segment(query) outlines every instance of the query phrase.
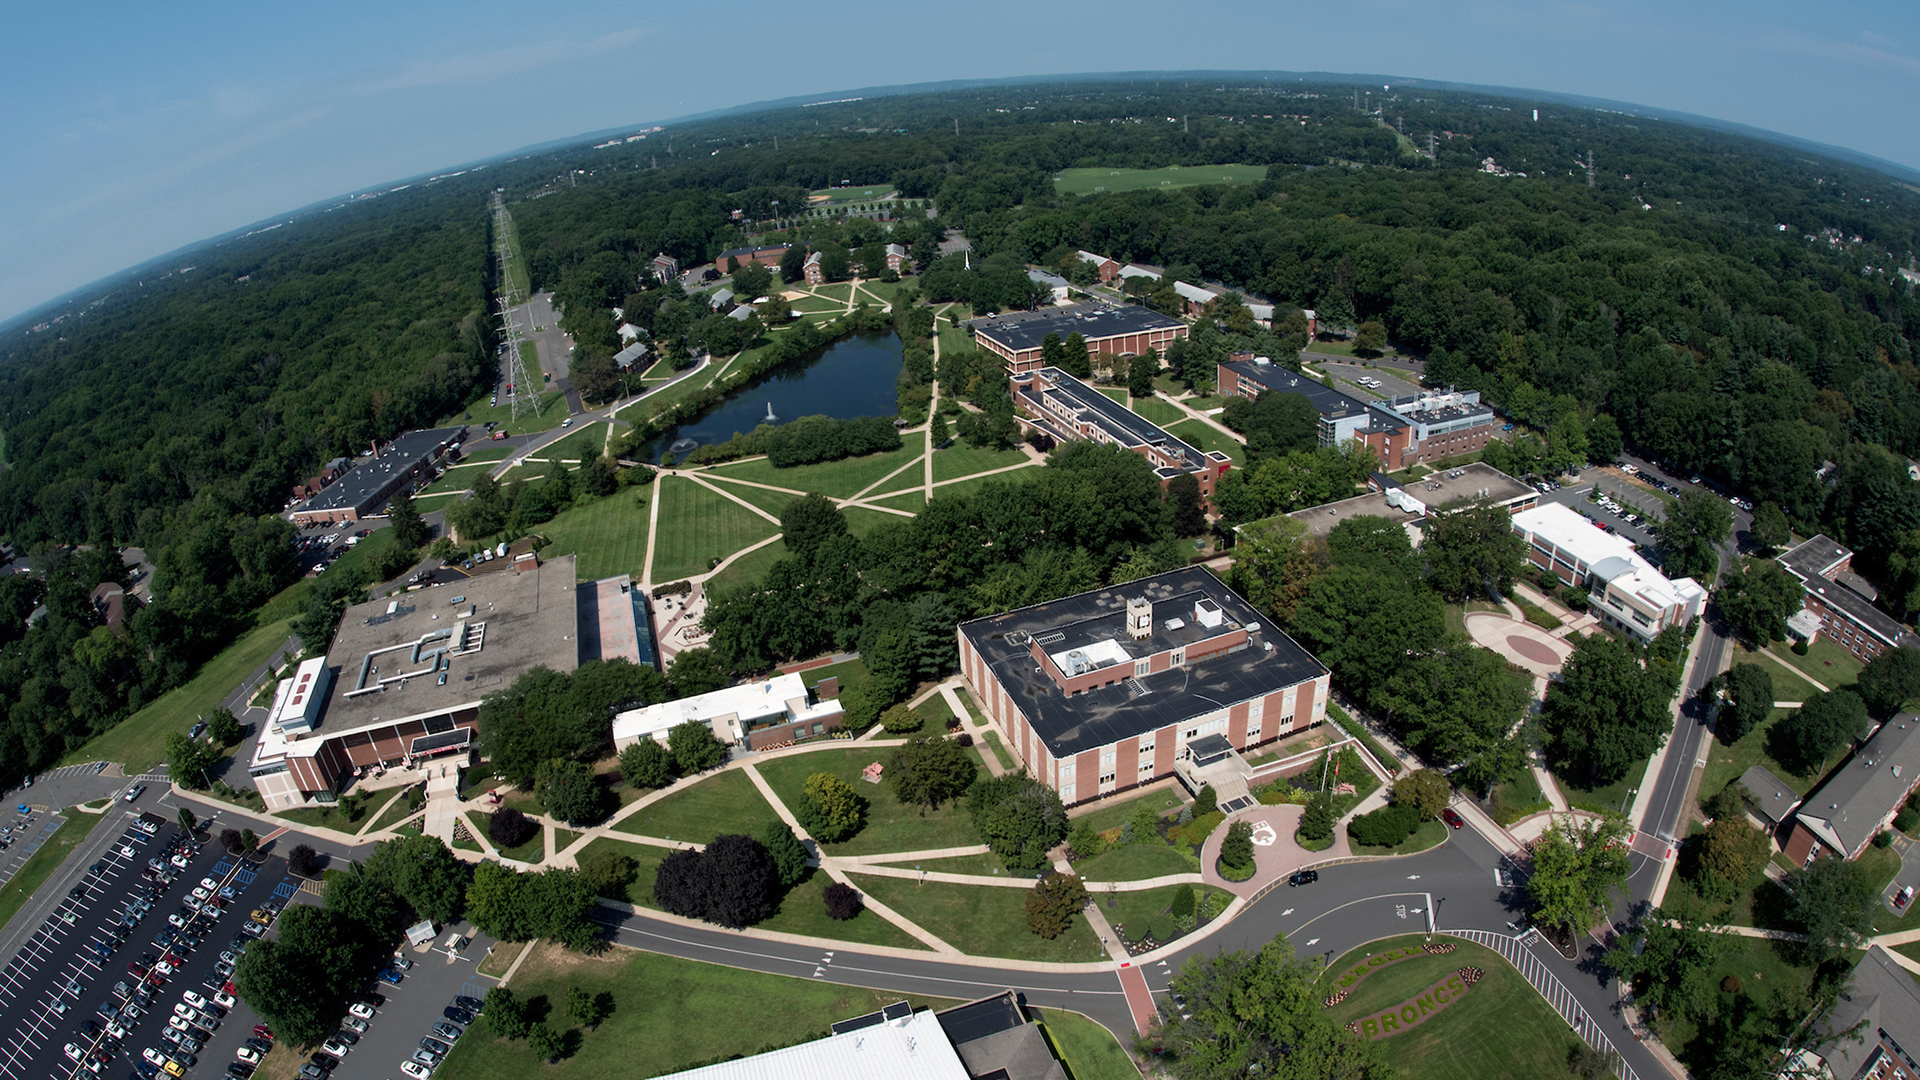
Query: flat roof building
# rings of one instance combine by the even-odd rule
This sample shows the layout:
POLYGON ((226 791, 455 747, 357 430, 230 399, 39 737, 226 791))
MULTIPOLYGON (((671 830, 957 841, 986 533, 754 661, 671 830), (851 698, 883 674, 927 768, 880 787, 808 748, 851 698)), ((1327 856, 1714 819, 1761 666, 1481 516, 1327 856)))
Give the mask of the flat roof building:
POLYGON ((1529 558, 1533 565, 1551 572, 1567 585, 1589 590, 1590 611, 1608 626, 1628 632, 1641 641, 1648 641, 1670 626, 1682 626, 1701 613, 1708 594, 1693 578, 1668 579, 1638 554, 1634 543, 1596 527, 1594 523, 1566 505, 1550 502, 1513 515, 1514 529, 1527 541, 1529 558))
POLYGON ((1441 391, 1425 391, 1413 396, 1372 403, 1373 418, 1356 436, 1376 450, 1385 468, 1391 470, 1482 451, 1498 430, 1498 419, 1492 408, 1481 402, 1478 390, 1460 391, 1449 389, 1441 391))
POLYGON ((1920 647, 1920 642, 1897 620, 1878 609, 1871 599, 1846 583, 1858 578, 1851 573, 1852 551, 1820 533, 1778 556, 1780 564, 1803 583, 1805 591, 1803 614, 1810 612, 1818 619, 1818 632, 1806 633, 1810 620, 1789 620, 1789 628, 1799 630, 1808 642, 1822 634, 1844 647, 1861 660, 1870 660, 1886 649, 1899 646, 1920 647))
POLYGON ((1357 517, 1380 517, 1402 523, 1416 547, 1422 541, 1424 524, 1435 513, 1474 504, 1498 505, 1513 514, 1537 505, 1538 491, 1484 463, 1478 462, 1430 474, 1407 484, 1377 472, 1369 476, 1367 494, 1297 511, 1287 515, 1305 524, 1309 535, 1325 537, 1342 521, 1357 517))
POLYGON ((407 432, 379 449, 377 453, 356 460, 339 479, 295 507, 290 518, 298 526, 356 521, 377 512, 410 481, 432 469, 463 436, 468 428, 461 426, 407 432))
POLYGON ((272 810, 297 805, 313 795, 337 792, 348 779, 365 772, 417 767, 444 755, 465 754, 471 744, 481 700, 538 666, 569 673, 579 666, 581 643, 575 557, 569 554, 541 565, 537 559, 517 560, 507 569, 348 607, 326 657, 307 660, 277 692, 275 709, 259 734, 248 771, 272 810))
POLYGON ((1266 392, 1297 393, 1306 397, 1319 415, 1318 444, 1324 447, 1336 447, 1353 438, 1376 419, 1368 404, 1263 357, 1221 363, 1217 367, 1217 384, 1221 395, 1254 399, 1266 392))
POLYGON ((611 730, 616 751, 649 737, 664 743, 671 728, 690 721, 709 724, 715 737, 724 743, 760 750, 790 745, 839 730, 845 712, 837 699, 812 703, 800 674, 787 672, 768 680, 744 684, 623 712, 614 717, 611 730))
POLYGON ((1189 327, 1184 322, 1137 305, 1120 306, 1103 303, 1089 303, 1029 312, 1017 312, 972 319, 963 323, 981 347, 1004 358, 1010 375, 1022 374, 1045 366, 1042 343, 1048 333, 1057 333, 1063 341, 1076 331, 1087 341, 1090 360, 1104 353, 1120 356, 1143 355, 1150 347, 1163 355, 1173 340, 1188 336, 1189 327))
POLYGON ((791 245, 774 245, 737 247, 721 252, 715 259, 715 268, 719 273, 726 274, 741 266, 753 263, 768 266, 776 266, 791 245))
POLYGON ((1175 762, 1196 741, 1213 734, 1244 750, 1324 721, 1328 670, 1282 631, 1266 625, 1246 602, 1203 568, 1185 568, 972 621, 958 626, 961 674, 1026 768, 1073 805, 1176 774, 1175 762))
POLYGON ((1920 716, 1904 711, 1880 726, 1854 753, 1850 762, 1836 770, 1792 812, 1793 828, 1782 848, 1787 859, 1805 865, 1823 851, 1847 860, 1860 855, 1875 835, 1887 827, 1920 780, 1920 716))
POLYGON ((1118 445, 1145 457, 1153 467, 1163 486, 1183 473, 1197 477, 1203 498, 1210 498, 1217 480, 1231 468, 1232 458, 1218 451, 1203 451, 1169 433, 1080 380, 1056 368, 1049 367, 1012 377, 1012 390, 1016 414, 1024 426, 1044 431, 1061 441, 1090 441, 1118 445))

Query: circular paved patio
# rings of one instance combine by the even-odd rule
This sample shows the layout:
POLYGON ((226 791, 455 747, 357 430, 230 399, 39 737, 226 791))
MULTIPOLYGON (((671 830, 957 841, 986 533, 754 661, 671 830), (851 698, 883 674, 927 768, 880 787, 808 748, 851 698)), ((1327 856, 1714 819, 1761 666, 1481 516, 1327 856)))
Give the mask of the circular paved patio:
POLYGON ((1513 618, 1503 613, 1473 612, 1466 615, 1464 621, 1469 636, 1475 643, 1492 650, 1536 675, 1545 678, 1557 672, 1572 652, 1572 647, 1565 641, 1530 623, 1513 618))

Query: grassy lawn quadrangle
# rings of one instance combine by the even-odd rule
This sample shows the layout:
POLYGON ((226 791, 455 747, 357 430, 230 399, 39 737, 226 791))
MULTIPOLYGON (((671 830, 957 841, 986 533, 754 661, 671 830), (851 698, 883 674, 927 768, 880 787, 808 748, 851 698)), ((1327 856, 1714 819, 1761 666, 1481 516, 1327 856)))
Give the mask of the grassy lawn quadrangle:
POLYGON ((806 493, 814 492, 837 498, 849 498, 921 456, 925 446, 909 438, 899 450, 789 468, 776 468, 765 458, 719 466, 713 470, 717 478, 735 478, 806 493))
MULTIPOLYGON (((1430 1080, 1514 1080, 1565 1075, 1566 1055, 1577 1039, 1569 1027, 1505 960, 1490 950, 1459 939, 1437 938, 1458 944, 1450 954, 1417 956, 1376 970, 1352 986, 1349 998, 1325 1012, 1338 1024, 1378 1014, 1424 992, 1430 986, 1466 966, 1479 967, 1486 975, 1454 1004, 1406 1030, 1383 1037, 1379 1049, 1408 1075, 1430 1080)), ((1329 968, 1330 973, 1343 971, 1386 949, 1421 944, 1426 938, 1418 935, 1370 943, 1347 954, 1329 968)), ((1333 980, 1326 977, 1321 985, 1331 991, 1333 980)))
MULTIPOLYGON (((782 541, 776 541, 741 556, 707 581, 705 587, 709 595, 725 588, 732 588, 761 581, 776 562, 790 554, 782 541)), ((655 581, 667 581, 656 574, 655 581)))
POLYGON ((1197 869, 1171 846, 1160 840, 1154 840, 1113 847, 1093 858, 1076 865, 1075 869, 1086 881, 1136 881, 1174 874, 1197 873, 1197 869))
POLYGON ((704 845, 725 832, 757 836, 767 823, 779 819, 743 771, 736 769, 709 775, 629 816, 615 827, 618 831, 704 845))
POLYGON ((1056 1056, 1064 1062, 1072 1080, 1138 1080, 1140 1072, 1119 1040, 1107 1028, 1079 1013, 1054 1009, 1037 1010, 1047 1038, 1056 1056))
MULTIPOLYGON (((861 779, 861 771, 872 762, 889 763, 893 750, 888 746, 848 749, 831 749, 770 760, 756 765, 760 773, 790 810, 803 804, 806 777, 819 772, 831 773, 852 786, 870 805, 863 829, 847 841, 822 846, 831 856, 913 851, 979 844, 980 840, 963 807, 949 801, 934 811, 900 803, 887 783, 871 784, 861 779)), ((801 673, 808 686, 823 677, 817 670, 801 673)), ((842 693, 848 688, 842 680, 842 693)))
POLYGON ((1043 467, 1036 463, 1026 468, 982 476, 978 475, 938 485, 934 488, 935 496, 971 495, 991 483, 1018 484, 1031 482, 1037 474, 1034 470, 1043 467))
POLYGON ((278 655, 290 635, 290 620, 284 618, 254 628, 201 667, 194 677, 61 759, 63 764, 102 760, 123 762, 130 776, 147 771, 166 761, 165 738, 171 732, 187 733, 200 715, 218 706, 254 668, 278 655))
POLYGON ((601 836, 591 841, 577 853, 577 863, 585 865, 590 857, 602 851, 612 850, 634 859, 638 870, 628 885, 627 896, 608 899, 623 899, 636 906, 659 909, 653 898, 653 885, 656 871, 660 863, 671 851, 667 849, 648 844, 629 842, 601 836))
POLYGON ((1048 962, 1098 962, 1107 956, 1098 939, 1083 917, 1074 917, 1068 930, 1050 941, 1028 931, 1024 906, 1030 889, 984 885, 959 885, 934 882, 920 884, 910 879, 850 874, 857 888, 966 954, 1048 962))
MULTIPOLYGON (((677 1071, 694 1064, 807 1040, 827 1031, 832 1023, 879 1009, 905 996, 917 1007, 946 1008, 958 1002, 843 986, 816 980, 765 974, 616 947, 592 957, 543 943, 534 946, 513 977, 515 995, 547 1013, 547 1021, 564 1035, 573 1032, 579 1047, 558 1067, 575 1080, 627 1080, 677 1071), (596 1030, 579 1029, 566 1017, 566 994, 570 986, 612 995, 614 1011, 596 1030)), ((534 1055, 526 1040, 509 1041, 493 1038, 481 1025, 459 1041, 435 1075, 446 1080, 535 1080, 556 1070, 534 1055)))
POLYGON ((934 451, 933 475, 936 482, 956 479, 976 474, 1028 463, 1030 460, 1022 449, 997 450, 975 447, 961 442, 948 448, 934 451))
POLYGON ((1163 427, 1187 418, 1185 413, 1175 406, 1155 397, 1133 397, 1130 403, 1131 410, 1152 423, 1163 427))
POLYGON ((1776 709, 1765 719, 1732 745, 1724 744, 1717 735, 1710 740, 1708 759, 1699 788, 1702 799, 1717 794, 1729 783, 1738 780, 1750 766, 1760 765, 1791 787, 1797 794, 1806 795, 1820 780, 1818 772, 1804 774, 1791 771, 1768 752, 1774 728, 1791 714, 1790 710, 1776 709))
POLYGON ((903 510, 916 514, 924 510, 926 503, 924 489, 916 489, 881 498, 869 500, 877 505, 903 510))
POLYGON ((670 581, 708 571, 710 559, 723 558, 775 534, 779 526, 709 488, 680 477, 663 476, 653 486, 655 497, 662 500, 659 517, 661 532, 656 540, 652 581, 670 581))
POLYGON ((1258 183, 1266 178, 1267 167, 1262 165, 1225 164, 1221 165, 1171 166, 1155 169, 1072 168, 1061 170, 1054 178, 1055 191, 1062 194, 1084 195, 1099 192, 1116 192, 1213 184, 1258 183))
POLYGON ((834 920, 827 915, 824 897, 825 889, 833 880, 817 868, 807 879, 794 886, 782 899, 775 914, 756 925, 757 929, 895 948, 924 950, 928 947, 897 926, 870 910, 864 909, 853 919, 844 921, 834 920))
POLYGON ((1150 806, 1158 816, 1164 817, 1177 812, 1185 804, 1173 787, 1171 785, 1146 794, 1100 805, 1086 813, 1072 815, 1071 828, 1077 828, 1084 824, 1099 832, 1119 827, 1142 805, 1150 806))
POLYGON ((624 573, 639 579, 645 555, 651 500, 659 484, 621 490, 589 504, 565 511, 535 529, 551 543, 541 551, 544 560, 571 553, 578 557, 578 576, 582 583, 624 573))
MULTIPOLYGON (((1797 655, 1785 642, 1778 642, 1769 647, 1769 651, 1776 657, 1802 672, 1814 681, 1831 689, 1837 689, 1855 682, 1864 664, 1839 644, 1823 637, 1811 644, 1807 656, 1797 655)), ((1775 664, 1771 670, 1777 672, 1782 670, 1775 664)), ((1776 696, 1776 700, 1792 700, 1776 696)))
MULTIPOLYGON (((423 811, 425 807, 410 807, 407 799, 403 794, 398 798, 394 799, 367 829, 369 833, 392 827, 405 819, 423 811)), ((383 792, 380 797, 384 797, 390 793, 383 792)))
POLYGON ((760 508, 777 518, 788 504, 803 495, 788 491, 782 491, 746 484, 729 482, 724 475, 708 475, 701 478, 726 493, 760 508))
POLYGON ((884 524, 910 524, 911 518, 858 506, 843 508, 843 514, 848 523, 851 534, 856 537, 863 538, 884 524))
POLYGON ((1244 444, 1201 421, 1193 419, 1188 419, 1166 426, 1167 431, 1203 451, 1216 451, 1227 454, 1236 467, 1244 465, 1246 454, 1244 444))
MULTIPOLYGON (((1123 927, 1122 935, 1125 940, 1136 941, 1146 936, 1149 923, 1154 916, 1169 912, 1179 886, 1167 886, 1148 890, 1116 891, 1109 895, 1106 890, 1089 884, 1089 891, 1111 924, 1118 930, 1123 927)), ((1196 904, 1211 894, 1225 892, 1209 886, 1193 885, 1196 904)))

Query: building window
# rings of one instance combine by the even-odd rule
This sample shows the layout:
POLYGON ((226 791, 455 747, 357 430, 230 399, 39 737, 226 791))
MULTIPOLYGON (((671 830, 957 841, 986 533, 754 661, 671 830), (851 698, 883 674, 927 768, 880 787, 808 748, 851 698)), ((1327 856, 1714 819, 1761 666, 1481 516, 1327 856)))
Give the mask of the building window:
POLYGON ((1112 749, 1104 749, 1100 755, 1100 766, 1103 772, 1113 768, 1116 760, 1116 751, 1112 749))
POLYGON ((1171 656, 1171 664, 1174 666, 1182 666, 1185 662, 1186 656, 1184 648, 1174 650, 1171 656))
POLYGON ((1141 763, 1138 770, 1140 774, 1144 775, 1151 774, 1155 769, 1154 763, 1150 760, 1146 760, 1141 763))
POLYGON ((1104 773, 1099 778, 1099 783, 1103 785, 1114 783, 1116 778, 1116 773, 1104 773))
POLYGON ((1150 666, 1150 660, 1136 660, 1134 667, 1134 677, 1139 678, 1145 677, 1149 674, 1150 666))

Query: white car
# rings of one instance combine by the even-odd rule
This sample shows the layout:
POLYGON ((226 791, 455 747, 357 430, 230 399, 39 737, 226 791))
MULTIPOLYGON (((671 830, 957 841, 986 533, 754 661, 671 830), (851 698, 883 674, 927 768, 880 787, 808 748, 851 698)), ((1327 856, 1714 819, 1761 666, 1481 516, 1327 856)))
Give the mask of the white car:
POLYGON ((375 1010, 373 1006, 365 1002, 357 1002, 350 1006, 350 1013, 354 1016, 363 1019, 369 1020, 375 1016, 375 1010))
POLYGON ((194 1026, 186 1017, 177 1015, 167 1018, 167 1025, 181 1032, 185 1032, 194 1026))
POLYGON ((184 869, 188 866, 190 861, 186 855, 174 855, 169 861, 176 869, 184 869))
POLYGON ((199 881, 199 888, 205 890, 208 895, 218 889, 219 883, 214 879, 210 877, 205 877, 199 881))
POLYGON ((122 844, 116 848, 116 853, 123 858, 131 859, 135 857, 134 849, 130 845, 122 844))
POLYGON ((164 959, 153 964, 152 971, 163 977, 171 977, 177 970, 174 965, 164 959))
POLYGON ((258 1064, 261 1058, 259 1052, 249 1047, 242 1046, 236 1049, 236 1059, 247 1064, 258 1064))
POLYGON ((212 998, 213 1002, 221 1008, 231 1010, 236 1004, 235 999, 232 995, 223 991, 214 993, 212 998))
POLYGON ((197 1010, 204 1010, 207 1006, 207 1000, 203 995, 191 990, 183 991, 182 998, 183 1002, 197 1010))
POLYGON ((406 1061, 401 1064, 401 1072, 414 1080, 430 1080, 433 1070, 429 1067, 413 1061, 406 1061))
POLYGON ((202 886, 192 889, 189 895, 195 900, 204 901, 212 895, 214 890, 202 886))
POLYGON ((199 1011, 191 1005, 184 1002, 176 1004, 173 1008, 174 1015, 191 1021, 198 1018, 199 1011))

